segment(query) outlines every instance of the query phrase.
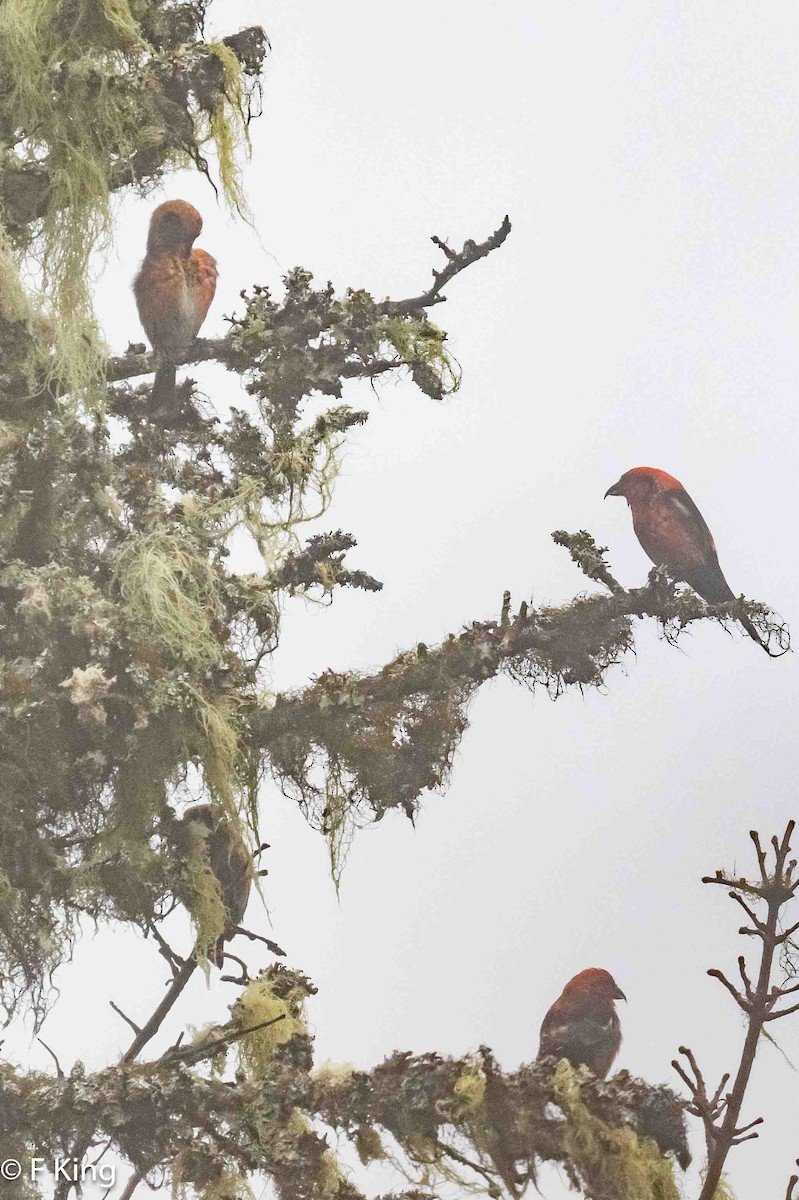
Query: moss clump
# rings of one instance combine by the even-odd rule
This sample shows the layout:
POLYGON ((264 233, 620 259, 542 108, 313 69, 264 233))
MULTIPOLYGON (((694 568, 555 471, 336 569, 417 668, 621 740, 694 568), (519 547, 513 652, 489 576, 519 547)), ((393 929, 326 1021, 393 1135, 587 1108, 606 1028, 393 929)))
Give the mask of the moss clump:
POLYGON ((453 1107, 453 1116, 455 1120, 466 1120, 477 1115, 482 1110, 485 1099, 486 1089, 486 1080, 483 1071, 475 1064, 469 1063, 463 1069, 453 1089, 455 1100, 453 1107))
POLYGON ((307 1036, 304 1012, 304 1002, 308 992, 302 977, 279 967, 271 967, 246 986, 230 1009, 234 1024, 242 1029, 255 1029, 237 1043, 239 1059, 245 1070, 257 1079, 267 1072, 277 1049, 298 1035, 307 1036), (269 1021, 274 1022, 260 1029, 254 1028, 269 1021))
POLYGON ((373 1126, 361 1126, 355 1131, 354 1138, 355 1149, 361 1162, 365 1166, 372 1162, 386 1160, 388 1155, 379 1132, 373 1126))
POLYGON ((581 1099, 579 1076, 566 1060, 561 1060, 554 1073, 552 1083, 554 1098, 566 1117, 563 1144, 568 1159, 584 1182, 589 1194, 594 1190, 614 1200, 681 1200, 670 1161, 661 1155, 655 1143, 647 1139, 640 1139, 630 1127, 610 1127, 591 1113, 581 1099))
POLYGON ((445 348, 446 334, 429 320, 426 314, 395 316, 386 319, 384 329, 385 338, 393 346, 410 369, 413 380, 423 392, 435 399, 440 399, 457 391, 460 385, 460 369, 445 348))
POLYGON ((222 611, 218 576, 208 561, 208 554, 182 523, 159 522, 142 536, 131 537, 123 546, 116 559, 116 577, 130 617, 133 633, 163 655, 170 665, 184 665, 197 669, 208 669, 220 662, 221 648, 213 628, 214 617, 222 611))

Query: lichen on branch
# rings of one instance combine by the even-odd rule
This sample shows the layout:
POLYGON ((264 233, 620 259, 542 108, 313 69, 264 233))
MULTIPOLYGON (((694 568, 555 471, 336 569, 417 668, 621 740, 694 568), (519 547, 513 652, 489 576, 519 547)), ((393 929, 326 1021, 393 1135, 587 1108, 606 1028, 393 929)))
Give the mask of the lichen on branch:
POLYGON ((534 609, 524 602, 512 617, 507 603, 499 619, 476 622, 434 647, 421 644, 399 655, 374 674, 323 672, 309 688, 277 697, 273 706, 252 716, 251 731, 285 789, 297 798, 309 818, 328 836, 348 844, 340 829, 381 818, 390 808, 399 808, 412 818, 425 791, 447 783, 455 751, 467 724, 469 704, 482 683, 503 673, 530 688, 542 688, 554 700, 569 689, 604 686, 612 668, 634 649, 634 620, 653 620, 669 642, 676 642, 684 630, 699 621, 712 620, 728 628, 744 612, 765 636, 784 649, 789 643, 787 627, 762 604, 743 600, 709 607, 691 590, 679 588, 661 571, 653 570, 645 587, 625 591, 610 574, 604 551, 585 530, 571 536, 561 531, 553 535, 589 579, 601 582, 610 591, 579 595, 567 604, 534 609), (336 780, 332 805, 330 779, 336 780))
POLYGON ((200 1030, 190 1043, 171 1049, 149 1064, 124 1063, 90 1075, 77 1067, 61 1078, 36 1073, 24 1076, 9 1065, 0 1065, 0 1118, 7 1143, 22 1161, 44 1153, 63 1154, 73 1130, 92 1127, 145 1178, 165 1177, 177 1188, 191 1188, 209 1198, 222 1183, 241 1186, 252 1171, 270 1180, 281 1200, 364 1200, 365 1195, 338 1160, 342 1140, 350 1143, 363 1163, 392 1164, 413 1195, 429 1195, 442 1185, 456 1184, 475 1195, 517 1197, 544 1162, 560 1164, 572 1182, 600 1200, 631 1200, 630 1179, 641 1187, 634 1200, 671 1200, 676 1169, 689 1163, 682 1102, 666 1087, 653 1087, 623 1072, 604 1082, 549 1060, 502 1072, 488 1048, 462 1058, 396 1053, 370 1071, 328 1063, 315 1070, 303 1004, 316 989, 303 974, 277 966, 267 969, 232 1006, 230 1023, 200 1030), (597 1159, 612 1147, 604 1169, 597 1159))

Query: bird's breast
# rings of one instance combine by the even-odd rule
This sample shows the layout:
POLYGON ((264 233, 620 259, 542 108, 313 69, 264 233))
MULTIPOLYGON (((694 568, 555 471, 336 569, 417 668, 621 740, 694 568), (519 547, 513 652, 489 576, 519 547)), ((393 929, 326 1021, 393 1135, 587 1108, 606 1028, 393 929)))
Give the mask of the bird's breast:
POLYGON ((633 506, 632 512, 634 529, 642 547, 652 562, 657 566, 664 565, 677 572, 701 565, 705 560, 704 549, 680 510, 667 499, 659 497, 649 504, 633 506))

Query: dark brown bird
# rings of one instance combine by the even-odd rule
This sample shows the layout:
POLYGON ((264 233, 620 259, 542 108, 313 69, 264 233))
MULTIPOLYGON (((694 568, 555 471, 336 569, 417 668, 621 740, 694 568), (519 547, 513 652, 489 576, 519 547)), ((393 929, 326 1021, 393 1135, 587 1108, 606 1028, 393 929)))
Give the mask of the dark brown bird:
POLYGON ((174 199, 159 205, 152 214, 148 235, 146 256, 134 281, 133 288, 141 323, 159 359, 152 391, 153 412, 166 412, 174 407, 176 371, 174 356, 189 347, 199 332, 215 294, 218 273, 215 259, 204 250, 192 248, 204 225, 201 215, 189 202, 174 199))
POLYGON ((565 1058, 575 1067, 585 1065, 597 1078, 605 1078, 619 1051, 622 1039, 619 1018, 613 1001, 627 999, 611 975, 604 969, 590 968, 579 973, 567 983, 561 995, 549 1009, 541 1026, 538 1059, 552 1057, 559 1060, 565 1058))
POLYGON ((182 853, 188 857, 197 852, 196 837, 202 842, 202 853, 219 884, 226 911, 225 927, 209 958, 220 968, 224 959, 224 942, 233 936, 242 921, 247 907, 252 879, 252 860, 247 848, 229 821, 208 804, 198 804, 187 809, 179 825, 182 835, 178 834, 182 853))

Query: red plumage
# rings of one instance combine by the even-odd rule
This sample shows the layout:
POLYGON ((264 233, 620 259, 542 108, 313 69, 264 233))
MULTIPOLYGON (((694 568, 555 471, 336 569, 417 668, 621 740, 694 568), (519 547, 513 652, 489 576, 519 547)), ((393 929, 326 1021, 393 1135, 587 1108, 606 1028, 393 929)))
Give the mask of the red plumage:
MULTIPOLYGON (((698 508, 680 482, 664 471, 648 467, 637 467, 628 471, 606 492, 606 496, 622 496, 627 499, 632 515, 634 530, 643 549, 655 565, 666 567, 675 580, 686 582, 709 604, 717 604, 736 599, 723 574, 712 535, 698 508)), ((747 634, 769 653, 768 647, 750 620, 744 616, 740 620, 747 634)))
POLYGON ((611 975, 605 969, 589 968, 579 973, 566 984, 561 995, 549 1009, 541 1026, 538 1058, 566 1059, 575 1067, 585 1065, 597 1078, 605 1078, 620 1049, 622 1039, 619 1018, 613 1002, 617 999, 627 1000, 611 975))
POLYGON ((202 229, 202 217, 189 202, 174 200, 162 204, 153 211, 148 234, 147 252, 133 285, 139 316, 146 334, 160 360, 153 385, 152 400, 154 412, 165 412, 174 406, 176 369, 172 358, 191 344, 199 332, 215 294, 218 273, 215 259, 203 250, 192 248, 202 229))

